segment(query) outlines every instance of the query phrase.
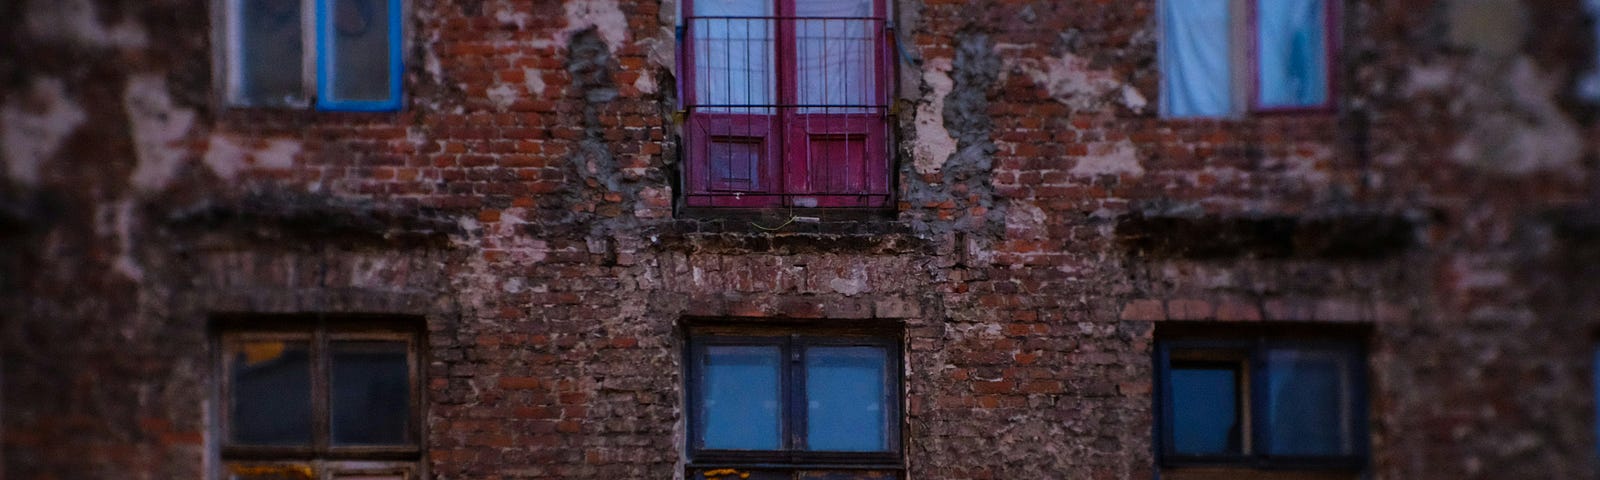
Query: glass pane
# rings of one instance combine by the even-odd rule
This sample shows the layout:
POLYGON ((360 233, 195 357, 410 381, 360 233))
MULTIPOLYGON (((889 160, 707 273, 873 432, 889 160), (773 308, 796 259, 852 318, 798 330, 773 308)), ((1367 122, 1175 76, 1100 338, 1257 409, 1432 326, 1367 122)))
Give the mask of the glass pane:
POLYGON ((883 403, 886 378, 886 352, 882 347, 812 347, 807 349, 805 357, 807 409, 807 445, 809 450, 822 451, 888 451, 887 436, 886 407, 883 403))
MULTIPOLYGON (((1593 353, 1593 360, 1591 366, 1591 384, 1593 391, 1595 404, 1600 407, 1600 348, 1596 348, 1593 353)), ((1597 408, 1594 427, 1595 438, 1600 439, 1600 408, 1597 408)), ((1600 458, 1600 442, 1596 442, 1595 453, 1600 458)))
POLYGON ((1273 349, 1268 352, 1268 378, 1267 419, 1270 438, 1269 453, 1276 455, 1353 455, 1353 399, 1351 389, 1352 366, 1348 352, 1337 350, 1273 349))
POLYGON ((234 49, 230 54, 235 58, 233 77, 235 101, 247 105, 278 106, 296 104, 302 97, 302 61, 303 57, 302 36, 302 16, 300 0, 235 0, 235 17, 234 49))
POLYGON ((1327 85, 1326 6, 1323 0, 1257 0, 1259 68, 1259 104, 1268 107, 1298 107, 1323 105, 1328 99, 1327 85))
POLYGON ((233 345, 229 363, 231 390, 230 431, 233 443, 252 445, 308 445, 311 441, 311 393, 309 343, 302 341, 249 341, 233 345))
POLYGON ((781 448, 780 407, 780 349, 776 346, 707 346, 705 355, 702 402, 700 414, 704 427, 701 433, 703 449, 772 450, 781 448))
POLYGON ((410 442, 408 424, 411 417, 411 393, 406 343, 393 341, 336 341, 331 344, 331 370, 330 389, 332 442, 337 445, 405 444, 410 442))
MULTIPOLYGON (((795 22, 798 102, 803 105, 875 105, 876 80, 873 74, 879 21, 873 19, 873 9, 870 0, 813 0, 795 3, 797 18, 795 22)), ((865 111, 857 108, 806 108, 802 113, 848 113, 865 111)))
POLYGON ((1172 367, 1170 372, 1172 413, 1171 424, 1174 453, 1186 455, 1216 455, 1241 453, 1241 434, 1239 410, 1239 369, 1223 365, 1200 366, 1179 366, 1172 367))
POLYGON ((391 0, 324 0, 331 2, 327 13, 331 16, 327 41, 331 42, 331 95, 335 100, 381 101, 393 98, 394 94, 391 90, 391 42, 398 40, 390 37, 396 32, 390 32, 391 0))
POLYGON ((744 0, 695 0, 693 16, 707 18, 691 18, 688 27, 693 38, 694 72, 694 88, 696 105, 724 105, 724 107, 707 107, 702 111, 753 114, 771 114, 770 109, 728 106, 766 106, 775 104, 775 25, 773 21, 772 3, 744 0))
POLYGON ((1162 0, 1161 5, 1162 36, 1161 41, 1162 98, 1163 108, 1167 115, 1177 117, 1208 116, 1224 116, 1231 112, 1230 42, 1229 0, 1162 0))

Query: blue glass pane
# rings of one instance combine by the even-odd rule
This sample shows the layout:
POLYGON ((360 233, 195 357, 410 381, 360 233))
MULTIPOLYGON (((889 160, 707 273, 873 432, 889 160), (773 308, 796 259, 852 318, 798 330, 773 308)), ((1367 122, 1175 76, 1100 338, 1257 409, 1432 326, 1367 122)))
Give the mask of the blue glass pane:
POLYGON ((1268 378, 1267 419, 1270 439, 1268 452, 1275 455, 1353 455, 1351 371, 1350 357, 1346 352, 1335 350, 1300 350, 1276 349, 1268 352, 1268 378))
POLYGON ((233 443, 252 445, 309 445, 311 441, 311 392, 309 346, 307 342, 253 341, 236 345, 230 354, 231 390, 230 430, 233 443))
POLYGON ((398 40, 390 29, 393 4, 390 0, 330 0, 331 4, 325 14, 330 16, 325 48, 331 57, 330 71, 325 73, 331 76, 331 92, 324 92, 336 100, 384 101, 395 97, 391 78, 393 62, 391 43, 398 40))
POLYGON ((807 449, 819 451, 886 451, 889 447, 886 441, 886 407, 883 403, 886 377, 886 352, 882 347, 811 347, 806 351, 807 449))
POLYGON ((704 377, 700 415, 703 425, 701 441, 704 449, 773 450, 781 448, 779 371, 781 355, 777 346, 707 346, 704 361, 704 377))
POLYGON ((332 356, 330 388, 332 442, 337 445, 382 445, 405 444, 410 442, 409 423, 411 416, 411 393, 408 362, 408 347, 405 342, 389 341, 338 341, 331 344, 332 356))
MULTIPOLYGON (((1592 384, 1594 391, 1594 397, 1596 404, 1600 404, 1600 348, 1596 348, 1593 354, 1593 362, 1591 366, 1592 384)), ((1594 426, 1595 432, 1595 438, 1600 439, 1600 411, 1596 411, 1596 422, 1594 426)), ((1597 441, 1595 454, 1600 457, 1600 441, 1597 441)))
POLYGON ((1231 28, 1230 23, 1229 0, 1162 0, 1161 5, 1162 36, 1160 61, 1163 78, 1161 101, 1165 114, 1175 117, 1220 116, 1229 114, 1232 109, 1229 32, 1231 28))
POLYGON ((1171 420, 1174 453, 1188 455, 1240 454, 1240 443, 1238 387, 1238 370, 1225 367, 1173 367, 1170 374, 1173 415, 1171 420))
POLYGON ((1327 9, 1323 0, 1257 0, 1258 25, 1257 38, 1259 66, 1259 104, 1268 107, 1297 107, 1321 105, 1327 102, 1328 95, 1327 80, 1328 76, 1326 18, 1327 9))
POLYGON ((268 106, 292 105, 301 99, 303 87, 302 70, 303 47, 302 40, 302 13, 299 1, 272 0, 236 0, 236 9, 234 47, 237 51, 232 81, 236 82, 233 101, 245 105, 268 106))

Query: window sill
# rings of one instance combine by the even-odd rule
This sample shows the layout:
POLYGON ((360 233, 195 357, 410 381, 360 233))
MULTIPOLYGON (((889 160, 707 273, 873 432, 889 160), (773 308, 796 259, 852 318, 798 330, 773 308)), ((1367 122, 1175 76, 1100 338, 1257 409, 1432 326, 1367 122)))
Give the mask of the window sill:
MULTIPOLYGON (((679 218, 659 226, 650 233, 660 245, 670 249, 687 249, 699 252, 776 253, 781 254, 838 252, 888 254, 909 253, 934 254, 936 240, 916 235, 911 223, 883 218, 842 219, 837 217, 821 217, 814 221, 798 218, 790 219, 786 211, 784 216, 722 214, 716 216, 696 218, 679 218)), ((795 217, 809 216, 797 211, 795 217)))
POLYGON ((1164 480, 1233 480, 1237 479, 1252 480, 1353 480, 1361 478, 1360 470, 1323 470, 1305 469, 1301 470, 1287 469, 1261 469, 1233 466, 1208 466, 1204 467, 1163 467, 1160 471, 1160 478, 1164 480))

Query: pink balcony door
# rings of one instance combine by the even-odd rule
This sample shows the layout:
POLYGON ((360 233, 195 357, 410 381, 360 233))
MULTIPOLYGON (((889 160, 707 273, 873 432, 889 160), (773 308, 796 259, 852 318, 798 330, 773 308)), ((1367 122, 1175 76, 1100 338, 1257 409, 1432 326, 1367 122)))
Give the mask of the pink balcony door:
POLYGON ((690 206, 759 207, 779 205, 781 188, 779 162, 781 149, 778 124, 777 51, 778 25, 773 3, 745 0, 694 0, 689 4, 691 15, 686 29, 687 55, 690 60, 685 79, 692 88, 685 93, 690 97, 689 141, 687 185, 690 206))
POLYGON ((784 111, 785 136, 784 187, 791 205, 803 207, 884 207, 888 199, 886 89, 885 47, 882 0, 806 0, 783 5, 787 21, 782 43, 783 73, 782 93, 797 107, 784 111))

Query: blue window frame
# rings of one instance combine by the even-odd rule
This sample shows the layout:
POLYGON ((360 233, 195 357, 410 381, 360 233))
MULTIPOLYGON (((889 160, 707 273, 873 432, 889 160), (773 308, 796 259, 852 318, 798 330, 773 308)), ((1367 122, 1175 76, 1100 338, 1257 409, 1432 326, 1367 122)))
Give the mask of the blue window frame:
POLYGON ((1158 453, 1164 466, 1227 465, 1261 468, 1363 468, 1367 452, 1364 349, 1356 341, 1261 338, 1231 339, 1162 339, 1157 348, 1158 453))
POLYGON ((691 461, 688 478, 705 477, 724 468, 744 468, 801 470, 826 465, 832 468, 844 465, 854 469, 883 471, 893 478, 900 459, 900 345, 891 332, 842 332, 812 329, 758 329, 704 326, 691 328, 687 343, 686 375, 691 461))
POLYGON ((219 58, 225 59, 223 87, 228 105, 247 107, 314 108, 318 110, 379 112, 400 110, 402 93, 403 0, 220 0, 224 10, 223 51, 219 58))
POLYGON ((1217 117, 1231 115, 1244 108, 1259 112, 1270 111, 1322 110, 1332 108, 1333 64, 1336 47, 1336 2, 1329 0, 1160 0, 1159 15, 1162 27, 1160 62, 1163 75, 1161 98, 1162 113, 1170 117, 1217 117))

